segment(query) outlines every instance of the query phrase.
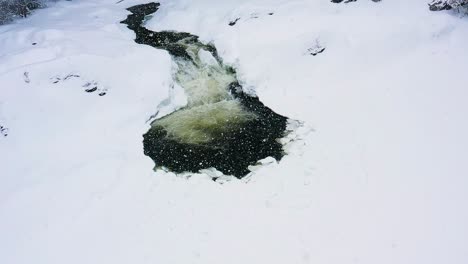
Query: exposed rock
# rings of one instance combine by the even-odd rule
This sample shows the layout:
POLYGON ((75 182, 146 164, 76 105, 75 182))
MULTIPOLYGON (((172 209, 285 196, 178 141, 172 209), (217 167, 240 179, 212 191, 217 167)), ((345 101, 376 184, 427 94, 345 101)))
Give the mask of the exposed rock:
POLYGON ((6 137, 8 136, 8 128, 7 128, 4 126, 0 124, 0 135, 6 137))
POLYGON ((240 18, 237 18, 229 22, 229 26, 234 26, 237 22, 238 20, 239 22, 240 18))
POLYGON ((104 96, 107 92, 107 88, 101 86, 98 82, 94 81, 87 81, 83 80, 83 77, 78 74, 72 73, 65 75, 65 77, 56 76, 50 79, 53 84, 57 84, 61 82, 69 81, 73 81, 75 79, 79 79, 76 81, 83 82, 85 82, 80 86, 86 89, 83 90, 88 93, 93 93, 97 91, 99 96, 104 96))

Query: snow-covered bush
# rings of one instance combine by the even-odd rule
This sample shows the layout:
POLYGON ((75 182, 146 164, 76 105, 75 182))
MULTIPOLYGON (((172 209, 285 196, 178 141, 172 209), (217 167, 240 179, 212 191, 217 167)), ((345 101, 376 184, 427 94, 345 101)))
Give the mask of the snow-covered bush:
POLYGON ((456 9, 466 7, 468 7, 468 0, 433 0, 430 4, 429 2, 429 7, 431 11, 436 11, 445 10, 456 9))
POLYGON ((45 6, 47 2, 49 2, 52 0, 0 0, 0 25, 11 21, 16 18, 21 17, 25 17, 30 14, 32 10, 40 8, 45 6))

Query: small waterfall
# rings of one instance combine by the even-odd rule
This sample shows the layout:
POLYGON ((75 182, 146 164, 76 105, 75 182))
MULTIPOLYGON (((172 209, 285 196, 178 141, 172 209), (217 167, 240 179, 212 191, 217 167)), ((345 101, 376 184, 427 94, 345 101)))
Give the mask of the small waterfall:
POLYGON ((270 156, 279 161, 284 154, 282 146, 277 140, 283 137, 286 129, 287 118, 277 114, 267 107, 256 97, 244 93, 233 68, 224 64, 213 45, 200 42, 197 36, 184 32, 165 31, 155 32, 144 28, 144 21, 159 9, 159 3, 148 3, 127 8, 131 13, 123 23, 136 33, 135 42, 168 51, 177 65, 174 79, 185 91, 188 101, 185 107, 153 121, 150 129, 144 136, 144 153, 156 163, 156 167, 165 167, 177 173, 186 172, 194 172, 213 167, 225 174, 241 178, 249 173, 248 166, 254 164, 259 160, 270 156))

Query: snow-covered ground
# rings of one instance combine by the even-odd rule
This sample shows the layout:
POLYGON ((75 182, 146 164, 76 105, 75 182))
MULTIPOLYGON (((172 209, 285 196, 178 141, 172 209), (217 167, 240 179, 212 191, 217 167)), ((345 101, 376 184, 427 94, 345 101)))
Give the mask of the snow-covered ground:
POLYGON ((0 125, 7 136, 0 135, 0 264, 32 263, 301 263, 332 264, 355 263, 468 264, 468 92, 468 19, 453 12, 429 12, 426 0, 384 0, 378 3, 365 0, 347 4, 334 4, 326 0, 170 0, 161 1, 161 8, 146 25, 153 30, 177 30, 199 35, 202 40, 214 43, 225 62, 236 67, 245 88, 255 92, 266 105, 280 114, 305 123, 295 133, 297 139, 287 147, 288 155, 279 162, 263 166, 246 179, 215 183, 204 173, 187 178, 164 172, 153 172, 153 162, 143 154, 142 136, 149 128, 147 121, 161 106, 174 109, 184 104, 183 95, 171 92, 173 61, 166 52, 134 43, 134 33, 119 23, 128 13, 125 8, 145 1, 82 0, 61 2, 13 24, 0 27, 0 125), (326 49, 315 56, 309 54, 321 47, 326 49))

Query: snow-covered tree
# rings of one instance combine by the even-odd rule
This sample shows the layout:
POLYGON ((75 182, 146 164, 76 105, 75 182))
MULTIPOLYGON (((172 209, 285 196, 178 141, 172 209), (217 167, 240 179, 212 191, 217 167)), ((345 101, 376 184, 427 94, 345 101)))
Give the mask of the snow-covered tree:
POLYGON ((0 24, 3 24, 9 22, 15 18, 20 17, 24 17, 28 16, 31 12, 33 10, 44 6, 46 1, 44 0, 0 0, 0 24))
POLYGON ((450 9, 461 8, 467 6, 468 6, 468 0, 433 0, 430 4, 429 2, 429 7, 431 11, 450 10, 450 9))

